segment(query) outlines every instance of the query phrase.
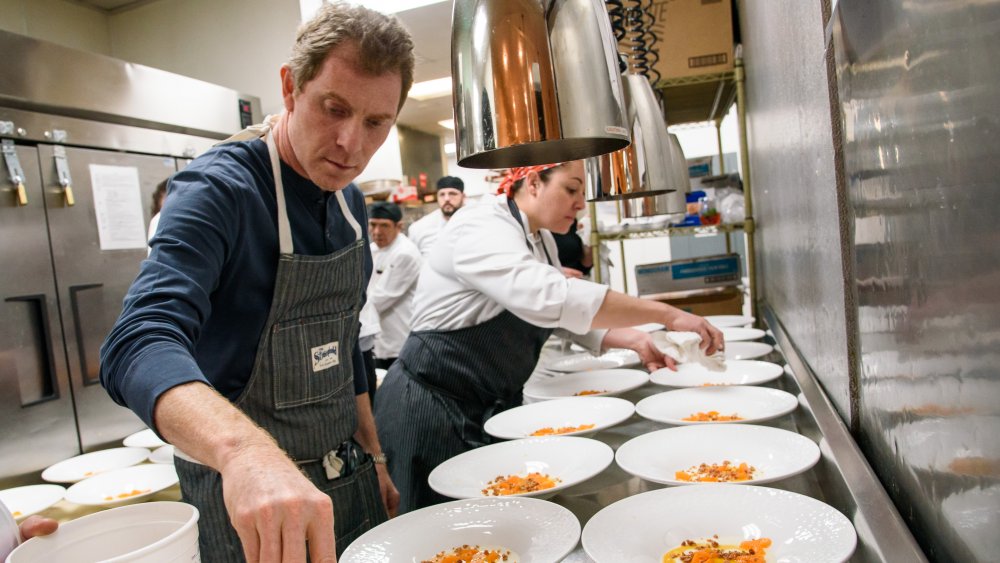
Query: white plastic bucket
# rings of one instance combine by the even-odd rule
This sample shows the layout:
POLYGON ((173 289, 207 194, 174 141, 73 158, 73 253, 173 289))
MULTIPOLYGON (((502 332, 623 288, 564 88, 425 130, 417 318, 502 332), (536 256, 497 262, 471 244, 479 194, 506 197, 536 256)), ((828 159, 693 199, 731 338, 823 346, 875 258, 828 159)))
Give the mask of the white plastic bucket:
POLYGON ((199 514, 195 507, 181 502, 150 502, 105 510, 61 525, 55 533, 49 536, 33 538, 20 546, 7 557, 6 563, 35 563, 43 561, 66 563, 185 563, 200 562, 197 525, 199 514))

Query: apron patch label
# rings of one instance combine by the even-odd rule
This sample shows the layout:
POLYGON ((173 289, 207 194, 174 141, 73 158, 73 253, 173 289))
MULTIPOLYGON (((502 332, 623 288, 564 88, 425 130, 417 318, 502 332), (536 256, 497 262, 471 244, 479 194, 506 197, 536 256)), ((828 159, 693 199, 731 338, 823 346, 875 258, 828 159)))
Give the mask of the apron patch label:
POLYGON ((314 373, 316 372, 339 365, 339 342, 335 341, 330 343, 311 348, 312 365, 314 373))

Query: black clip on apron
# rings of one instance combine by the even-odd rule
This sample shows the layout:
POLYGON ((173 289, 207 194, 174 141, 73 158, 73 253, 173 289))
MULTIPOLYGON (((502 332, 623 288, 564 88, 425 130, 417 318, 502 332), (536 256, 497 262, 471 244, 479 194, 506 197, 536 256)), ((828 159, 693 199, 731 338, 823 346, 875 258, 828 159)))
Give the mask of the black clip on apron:
MULTIPOLYGON (((399 514, 452 499, 434 492, 426 482, 430 471, 440 463, 463 452, 491 443, 493 439, 484 430, 485 421, 497 413, 522 404, 522 387, 534 370, 544 344, 553 330, 532 325, 507 310, 480 325, 449 331, 412 331, 379 391, 375 406, 380 442, 388 457, 391 476, 401 495, 399 514)), ((520 213, 512 199, 507 199, 510 212, 524 230, 520 213)), ((549 264, 553 262, 542 241, 542 246, 549 264)))
MULTIPOLYGON (((280 252, 272 305, 258 347, 251 378, 235 405, 275 438, 312 482, 333 500, 337 555, 365 531, 387 520, 376 472, 369 456, 358 457, 359 446, 350 442, 357 423, 354 389, 353 352, 358 334, 364 271, 364 242, 361 228, 352 214, 341 191, 335 193, 343 214, 356 232, 355 243, 326 256, 295 255, 287 212, 279 159, 271 131, 275 119, 269 116, 265 123, 248 129, 228 140, 237 141, 266 137, 275 185, 280 252), (322 460, 330 460, 338 449, 360 460, 349 475, 330 480, 322 460)), ((184 500, 200 509, 199 540, 202 560, 209 562, 244 562, 243 549, 223 503, 221 474, 206 466, 177 458, 176 463, 184 500)))

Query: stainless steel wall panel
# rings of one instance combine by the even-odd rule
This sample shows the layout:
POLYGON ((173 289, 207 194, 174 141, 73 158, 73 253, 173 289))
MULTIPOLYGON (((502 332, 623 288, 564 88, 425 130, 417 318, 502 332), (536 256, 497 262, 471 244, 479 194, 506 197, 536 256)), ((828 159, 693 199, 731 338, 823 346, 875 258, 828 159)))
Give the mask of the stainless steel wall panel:
POLYGON ((53 269, 50 257, 38 153, 34 147, 20 146, 15 150, 26 176, 27 206, 17 205, 4 167, 0 177, 0 271, 0 423, 4 436, 0 443, 0 478, 14 478, 32 473, 51 464, 80 453, 74 417, 73 398, 68 379, 53 269))
POLYGON ((844 419, 850 422, 850 363, 848 359, 848 328, 842 254, 842 226, 839 218, 823 24, 820 3, 791 0, 769 0, 765 2, 741 2, 740 11, 747 82, 750 165, 757 233, 760 293, 777 313, 844 419))
POLYGON ((840 0, 832 29, 845 138, 844 151, 853 221, 860 349, 860 444, 930 558, 939 561, 996 561, 1000 554, 1000 317, 1000 230, 997 226, 1000 126, 996 104, 1000 93, 1000 2, 993 0, 959 0, 931 2, 840 0))

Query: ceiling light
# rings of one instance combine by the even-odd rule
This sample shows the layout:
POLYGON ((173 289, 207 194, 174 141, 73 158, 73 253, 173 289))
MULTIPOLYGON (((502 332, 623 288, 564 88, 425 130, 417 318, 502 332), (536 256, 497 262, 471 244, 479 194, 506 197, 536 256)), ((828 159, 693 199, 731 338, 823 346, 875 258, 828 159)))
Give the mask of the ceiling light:
POLYGON ((444 146, 444 150, 445 154, 455 154, 456 150, 456 143, 445 143, 444 146))
POLYGON ((442 120, 438 122, 439 125, 445 128, 450 130, 454 130, 454 119, 445 119, 447 120, 442 120))
POLYGON ((408 97, 421 101, 433 98, 445 96, 450 96, 452 92, 452 81, 450 76, 442 78, 415 83, 411 88, 409 92, 408 97))

